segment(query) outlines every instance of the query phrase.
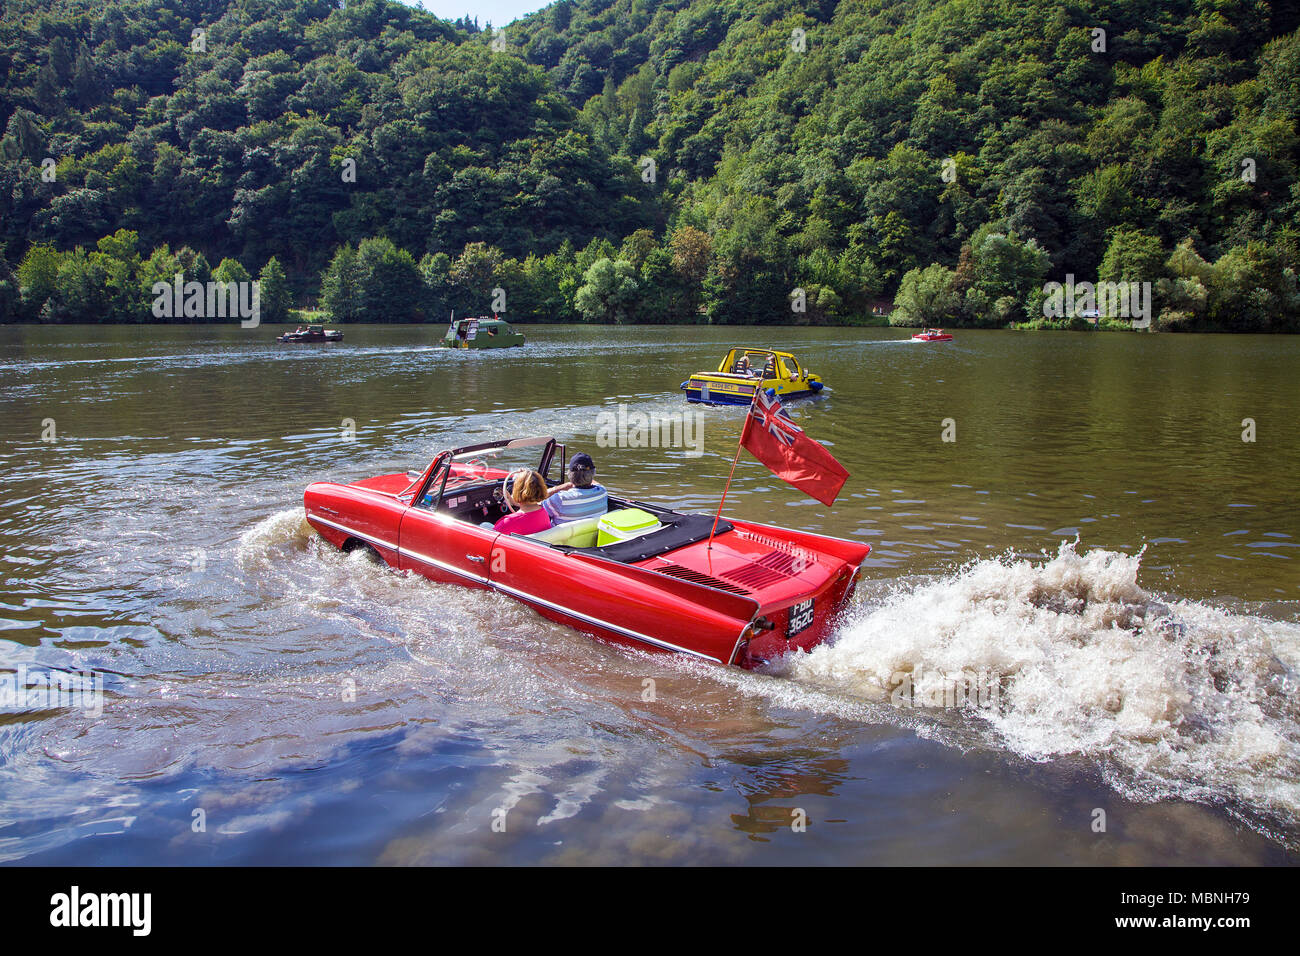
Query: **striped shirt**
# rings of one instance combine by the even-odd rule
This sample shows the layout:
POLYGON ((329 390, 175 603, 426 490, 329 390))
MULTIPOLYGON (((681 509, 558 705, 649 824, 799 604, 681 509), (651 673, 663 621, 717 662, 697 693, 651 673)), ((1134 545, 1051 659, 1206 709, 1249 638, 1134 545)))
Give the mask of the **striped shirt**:
POLYGON ((597 482, 586 488, 574 487, 555 494, 545 500, 543 505, 555 525, 605 514, 608 509, 608 497, 606 489, 597 482))

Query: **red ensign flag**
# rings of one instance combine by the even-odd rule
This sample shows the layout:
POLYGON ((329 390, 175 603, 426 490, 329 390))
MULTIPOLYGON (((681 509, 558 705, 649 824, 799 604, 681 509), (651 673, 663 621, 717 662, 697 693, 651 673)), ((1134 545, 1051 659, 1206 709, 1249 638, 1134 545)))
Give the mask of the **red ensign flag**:
POLYGON ((741 434, 740 444, 779 477, 827 506, 832 504, 849 476, 847 470, 820 444, 806 435, 794 422, 775 397, 766 391, 760 391, 751 407, 741 434))

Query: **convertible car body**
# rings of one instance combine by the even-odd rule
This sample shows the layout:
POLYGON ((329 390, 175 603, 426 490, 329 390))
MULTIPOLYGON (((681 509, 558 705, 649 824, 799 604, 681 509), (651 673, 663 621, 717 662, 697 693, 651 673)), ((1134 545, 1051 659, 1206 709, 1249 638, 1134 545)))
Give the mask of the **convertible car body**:
POLYGON ((819 376, 804 369, 791 353, 759 348, 731 348, 714 371, 697 372, 680 385, 690 402, 720 405, 751 405, 756 389, 772 390, 783 400, 816 395, 825 387, 819 376))
POLYGON ((610 495, 608 520, 588 518, 527 536, 498 533, 487 525, 505 514, 500 491, 509 471, 489 465, 486 459, 506 451, 538 447, 542 456, 537 468, 551 486, 559 482, 547 475, 553 464, 563 467, 564 448, 551 438, 531 438, 477 445, 440 453, 422 473, 389 474, 348 484, 316 482, 303 494, 307 520, 323 538, 342 550, 369 549, 392 568, 413 571, 434 580, 499 591, 528 605, 547 618, 610 641, 643 648, 683 653, 725 664, 753 667, 796 648, 809 649, 827 638, 836 615, 849 599, 870 546, 841 539, 735 520, 720 520, 710 549, 708 539, 714 516, 679 512, 610 495), (602 532, 609 524, 642 528, 613 542, 602 532))

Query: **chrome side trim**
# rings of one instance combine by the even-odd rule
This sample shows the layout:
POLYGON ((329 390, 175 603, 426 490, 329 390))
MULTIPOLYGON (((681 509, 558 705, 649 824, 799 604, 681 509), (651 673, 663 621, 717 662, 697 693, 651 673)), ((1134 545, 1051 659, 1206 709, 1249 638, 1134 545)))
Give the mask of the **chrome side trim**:
POLYGON ((398 548, 400 556, 408 557, 433 566, 479 584, 492 586, 488 579, 425 554, 411 549, 398 548))
POLYGON ((370 544, 379 546, 395 552, 399 550, 397 545, 375 536, 363 533, 340 523, 308 512, 309 521, 313 518, 321 523, 363 540, 370 544))
POLYGON ((593 624, 635 640, 664 649, 723 664, 727 663, 718 658, 656 638, 562 606, 515 588, 503 584, 490 582, 491 587, 503 593, 521 600, 545 606, 567 617, 593 624))
POLYGON ((751 635, 754 627, 753 621, 749 621, 739 633, 727 664, 736 665, 736 656, 742 643, 747 636, 751 635))
POLYGON ((514 598, 546 607, 566 617, 600 627, 632 639, 658 648, 688 655, 722 664, 729 663, 718 658, 614 624, 608 621, 570 609, 522 590, 489 580, 412 549, 400 548, 374 536, 363 534, 342 524, 314 515, 315 519, 350 535, 392 550, 405 557, 410 557, 464 578, 489 587, 514 598))

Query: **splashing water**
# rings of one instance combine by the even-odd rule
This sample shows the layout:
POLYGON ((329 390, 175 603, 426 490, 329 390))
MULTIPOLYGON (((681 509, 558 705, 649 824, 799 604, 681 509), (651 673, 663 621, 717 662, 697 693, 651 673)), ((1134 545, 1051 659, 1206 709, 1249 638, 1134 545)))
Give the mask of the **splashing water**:
MULTIPOLYGON (((881 581, 885 596, 854 609, 829 644, 785 658, 770 669, 790 681, 754 682, 751 675, 732 675, 746 693, 775 697, 793 706, 839 713, 846 698, 868 705, 848 708, 856 719, 890 721, 888 703, 905 709, 916 732, 958 746, 994 747, 1033 761, 1078 757, 1095 763, 1107 783, 1129 799, 1152 801, 1171 797, 1224 806, 1258 829, 1292 831, 1300 814, 1300 703, 1295 694, 1300 663, 1300 625, 1231 611, 1200 602, 1161 599, 1136 583, 1143 555, 1098 549, 1079 554, 1078 543, 1066 541, 1052 558, 1033 561, 1009 556, 975 561, 948 576, 916 586, 881 581)), ((276 513, 247 530, 240 539, 238 561, 246 569, 270 566, 317 540, 299 507, 276 513)), ((407 601, 420 584, 359 564, 369 587, 395 589, 407 601)), ((325 547, 330 563, 348 560, 325 547)), ((424 647, 411 650, 416 661, 425 658, 424 647)))
POLYGON ((942 579, 888 595, 882 602, 859 609, 841 628, 833 642, 784 660, 779 673, 841 694, 908 705, 960 707, 978 716, 986 741, 1036 761, 1075 755, 1095 761, 1110 784, 1130 798, 1148 800, 1175 797, 1255 811, 1291 827, 1300 815, 1300 701, 1296 696, 1300 625, 1225 610, 1200 602, 1162 601, 1136 583, 1141 556, 1096 549, 1080 554, 1076 542, 1064 542, 1055 557, 1039 562, 1005 557, 977 561, 942 579))
POLYGON ((306 518, 305 510, 300 506, 280 511, 260 521, 241 534, 236 555, 241 568, 248 570, 270 566, 283 548, 302 549, 316 536, 306 518))

